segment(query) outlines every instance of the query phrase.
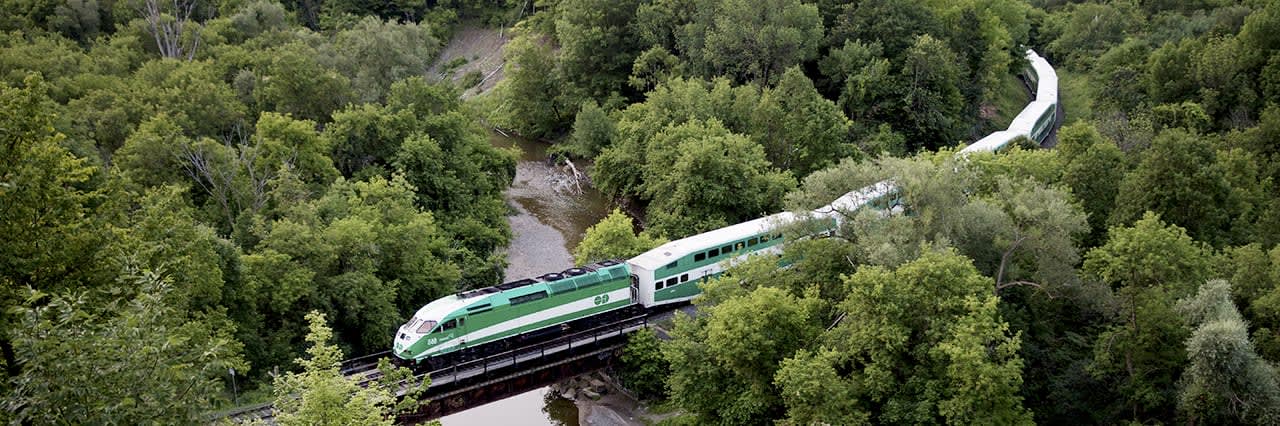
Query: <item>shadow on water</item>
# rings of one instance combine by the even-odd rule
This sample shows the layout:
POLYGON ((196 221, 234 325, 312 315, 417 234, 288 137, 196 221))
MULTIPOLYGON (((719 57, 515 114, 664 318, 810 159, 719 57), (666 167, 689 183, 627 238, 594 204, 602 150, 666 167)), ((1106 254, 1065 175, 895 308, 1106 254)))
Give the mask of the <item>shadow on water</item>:
MULTIPOLYGON (((579 194, 575 185, 567 184, 564 172, 546 162, 548 144, 524 139, 493 134, 489 140, 493 146, 504 148, 518 148, 521 152, 514 181, 504 196, 515 212, 508 218, 514 235, 507 254, 509 263, 506 273, 507 281, 559 271, 573 266, 570 250, 580 242, 587 229, 608 214, 608 201, 594 188, 584 187, 579 194)), ((546 386, 538 389, 441 418, 444 426, 482 425, 539 425, 577 426, 579 413, 575 403, 551 393, 546 386)))

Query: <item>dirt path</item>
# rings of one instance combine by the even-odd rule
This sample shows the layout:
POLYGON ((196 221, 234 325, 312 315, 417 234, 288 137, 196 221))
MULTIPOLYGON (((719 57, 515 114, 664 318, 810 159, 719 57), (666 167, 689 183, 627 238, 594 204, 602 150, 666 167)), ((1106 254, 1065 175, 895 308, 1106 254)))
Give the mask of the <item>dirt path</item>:
POLYGON ((427 72, 428 78, 437 81, 449 80, 459 84, 469 73, 477 73, 482 79, 475 87, 466 88, 462 95, 464 99, 490 91, 502 77, 503 58, 502 53, 503 48, 510 38, 510 33, 502 29, 484 28, 471 25, 464 25, 456 31, 454 36, 447 44, 427 72), (458 65, 462 60, 466 60, 462 65, 458 65))

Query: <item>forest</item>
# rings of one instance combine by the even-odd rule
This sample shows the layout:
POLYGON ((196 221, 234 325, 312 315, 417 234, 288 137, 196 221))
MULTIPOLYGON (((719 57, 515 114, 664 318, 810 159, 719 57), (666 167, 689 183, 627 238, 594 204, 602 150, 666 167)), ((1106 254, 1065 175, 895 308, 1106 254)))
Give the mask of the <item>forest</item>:
POLYGON ((386 350, 396 328, 422 305, 444 295, 503 282, 511 236, 503 193, 515 175, 517 153, 488 143, 494 129, 552 143, 554 156, 589 166, 590 182, 620 208, 587 232, 574 254, 579 263, 634 256, 661 243, 773 213, 809 209, 888 177, 899 184, 904 213, 855 212, 833 238, 805 239, 803 225, 787 229, 786 269, 767 257, 741 263, 704 286, 696 317, 679 317, 668 341, 640 332, 624 352, 621 379, 630 390, 678 412, 670 424, 1140 423, 1280 424, 1280 3, 1263 0, 391 0, 0 0, 0 404, 0 422, 16 424, 187 424, 244 401, 275 401, 283 424, 388 424, 414 400, 396 401, 387 386, 358 387, 338 375, 338 360, 386 350), (1058 72, 1065 120, 1052 147, 1026 146, 958 159, 958 148, 1008 124, 1028 98, 1018 77, 1028 47, 1044 55, 1058 72), (455 33, 464 26, 501 28, 507 36, 500 82, 473 97, 484 76, 440 77, 427 72, 455 33))

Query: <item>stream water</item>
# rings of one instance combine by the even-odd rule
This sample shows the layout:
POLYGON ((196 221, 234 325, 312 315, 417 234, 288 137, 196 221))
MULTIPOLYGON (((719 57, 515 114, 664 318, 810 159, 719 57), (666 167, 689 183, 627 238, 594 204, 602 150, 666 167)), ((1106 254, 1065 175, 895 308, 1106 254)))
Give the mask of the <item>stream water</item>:
MULTIPOLYGON (((608 212, 606 199, 592 188, 574 185, 564 179, 564 173, 546 162, 547 144, 495 134, 490 139, 492 145, 504 148, 517 147, 521 151, 513 184, 505 193, 506 200, 516 213, 508 217, 514 235, 507 254, 509 263, 505 273, 508 281, 562 270, 572 266, 571 248, 580 242, 587 228, 601 220, 608 212)), ((552 394, 545 387, 441 418, 444 426, 498 425, 511 426, 578 425, 578 409, 573 402, 552 394)))

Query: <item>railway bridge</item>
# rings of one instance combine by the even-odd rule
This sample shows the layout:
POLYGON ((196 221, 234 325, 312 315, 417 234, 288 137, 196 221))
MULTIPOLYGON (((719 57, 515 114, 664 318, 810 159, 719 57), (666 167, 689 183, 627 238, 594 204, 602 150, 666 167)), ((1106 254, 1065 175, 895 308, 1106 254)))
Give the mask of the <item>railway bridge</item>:
MULTIPOLYGON (((396 422, 410 424, 419 423, 472 408, 545 386, 575 376, 610 366, 627 342, 626 336, 640 329, 651 327, 672 316, 676 310, 667 310, 634 316, 519 348, 460 363, 432 371, 415 372, 415 382, 402 384, 402 390, 419 385, 424 378, 429 378, 430 384, 422 398, 427 401, 414 412, 400 415, 396 422)), ((393 355, 388 351, 343 361, 341 373, 363 384, 378 380, 382 374, 377 370, 378 361, 393 355)), ((225 418, 237 422, 259 419, 270 421, 274 414, 271 403, 263 403, 216 414, 212 418, 225 418)), ((692 306, 685 305, 682 310, 693 313, 692 306)))

